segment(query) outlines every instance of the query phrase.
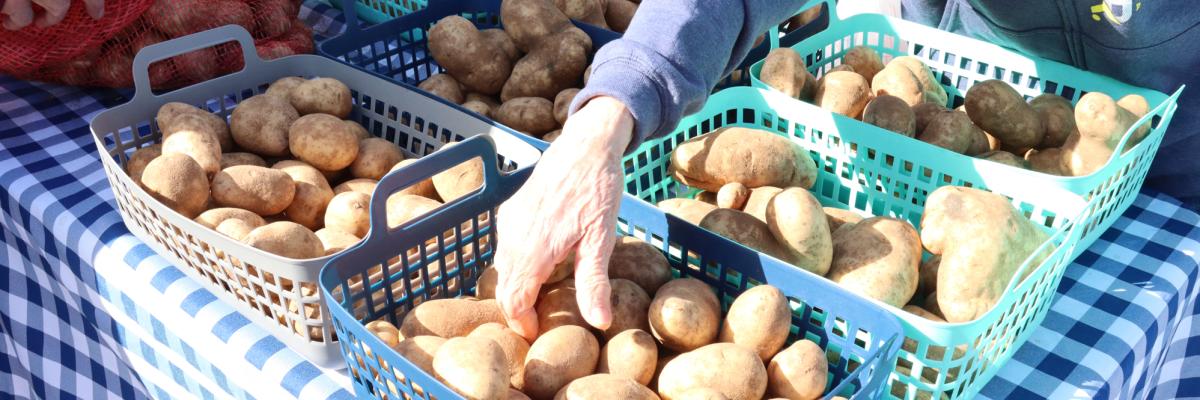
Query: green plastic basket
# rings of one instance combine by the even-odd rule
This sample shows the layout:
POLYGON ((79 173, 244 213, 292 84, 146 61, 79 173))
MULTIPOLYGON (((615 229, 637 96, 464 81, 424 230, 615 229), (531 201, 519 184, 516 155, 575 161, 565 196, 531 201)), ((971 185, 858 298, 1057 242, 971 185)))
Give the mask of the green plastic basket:
MULTIPOLYGON (((357 17, 372 24, 377 24, 388 21, 397 17, 408 14, 426 7, 429 0, 354 0, 354 7, 357 17)), ((346 12, 343 0, 325 0, 325 2, 346 12)))
MULTIPOLYGON (((993 79, 1006 81, 1028 99, 1044 93, 1058 94, 1074 103, 1087 92, 1099 91, 1116 98, 1131 94, 1142 95, 1153 107, 1135 126, 1151 123, 1151 131, 1144 140, 1126 149, 1128 137, 1135 129, 1131 128, 1117 146, 1118 150, 1104 168, 1088 176, 1076 177, 1059 177, 990 162, 978 166, 985 170, 1008 170, 1012 178, 1032 188, 1047 186, 1060 188, 1085 201, 1099 198, 1098 209, 1087 219, 1081 246, 1077 246, 1075 256, 1091 245, 1131 204, 1139 191, 1174 113, 1182 87, 1171 95, 1122 83, 1113 79, 1056 62, 1021 54, 999 46, 914 23, 875 14, 856 15, 841 21, 834 12, 830 14, 829 28, 791 47, 803 57, 811 72, 818 77, 840 64, 843 53, 854 46, 865 45, 878 51, 886 62, 897 56, 912 55, 919 57, 929 66, 949 95, 947 107, 954 108, 962 104, 967 90, 977 82, 993 79)), ((949 157, 968 165, 969 156, 945 151, 915 139, 897 141, 896 146, 922 158, 949 157)), ((752 87, 770 88, 759 79, 763 61, 751 67, 752 87)), ((855 121, 855 130, 870 125, 855 121)), ((831 10, 836 9, 831 0, 825 0, 831 10)))
POLYGON ((1086 226, 1078 224, 1096 211, 1100 201, 1087 202, 1060 186, 1044 181, 1022 181, 1023 171, 1012 168, 994 168, 992 162, 964 157, 949 157, 950 151, 910 145, 912 139, 833 114, 777 92, 747 87, 729 88, 712 96, 702 111, 684 119, 671 135, 646 142, 624 160, 626 191, 652 204, 668 198, 692 196, 696 191, 672 179, 668 171, 671 151, 681 142, 724 126, 741 126, 767 130, 789 138, 809 151, 820 170, 812 192, 824 205, 853 210, 865 215, 885 215, 905 219, 918 226, 926 198, 935 188, 946 185, 984 187, 1013 199, 1013 204, 1035 223, 1046 228, 1052 238, 1037 252, 1050 251, 1050 256, 1040 265, 1023 264, 1022 270, 1033 270, 1023 282, 1010 284, 997 306, 976 321, 954 324, 936 323, 876 301, 875 303, 901 318, 907 341, 897 360, 887 393, 897 398, 968 398, 977 393, 1043 320, 1066 266, 1070 262, 1086 226), (962 352, 945 351, 961 347, 962 352))

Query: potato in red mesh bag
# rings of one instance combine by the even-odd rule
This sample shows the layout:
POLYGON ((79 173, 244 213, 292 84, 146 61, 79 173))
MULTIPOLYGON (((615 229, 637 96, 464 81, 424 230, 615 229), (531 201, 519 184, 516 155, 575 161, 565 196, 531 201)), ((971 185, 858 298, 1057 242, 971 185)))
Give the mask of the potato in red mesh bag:
POLYGON ((292 29, 283 35, 271 40, 262 41, 256 42, 256 49, 260 57, 267 60, 298 54, 308 54, 313 52, 314 48, 311 29, 301 21, 297 20, 292 25, 292 29))
POLYGON ((144 18, 153 28, 173 38, 221 26, 232 24, 241 25, 249 30, 254 28, 255 18, 250 7, 246 2, 237 0, 157 0, 146 12, 144 18))
POLYGON ((289 33, 299 13, 298 4, 291 0, 251 0, 251 6, 254 12, 255 22, 252 32, 254 38, 272 38, 289 33))
POLYGON ((94 81, 95 85, 105 87, 127 87, 132 86, 133 82, 132 77, 132 65, 133 57, 123 51, 105 51, 96 63, 94 81))
POLYGON ((0 72, 28 79, 42 79, 50 71, 63 70, 62 64, 76 59, 91 51, 100 48, 103 43, 116 35, 140 17, 154 1, 150 0, 105 1, 103 17, 97 21, 88 16, 83 2, 73 2, 61 23, 47 27, 38 27, 33 25, 14 31, 3 30, 0 34, 0 72))

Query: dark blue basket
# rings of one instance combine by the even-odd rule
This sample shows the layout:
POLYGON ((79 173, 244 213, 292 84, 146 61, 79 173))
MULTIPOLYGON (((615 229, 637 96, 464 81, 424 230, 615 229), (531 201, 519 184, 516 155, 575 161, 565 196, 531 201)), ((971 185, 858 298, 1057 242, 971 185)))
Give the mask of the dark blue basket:
MULTIPOLYGON (((358 395, 365 398, 458 398, 450 389, 397 354, 365 329, 364 323, 382 318, 398 326, 407 312, 424 300, 473 294, 479 271, 491 262, 496 235, 491 223, 499 204, 514 193, 529 175, 529 168, 501 174, 493 162, 485 162, 483 189, 450 203, 418 219, 394 229, 378 229, 385 220, 383 202, 390 194, 474 157, 493 161, 497 155, 489 137, 479 135, 447 150, 432 154, 380 180, 371 202, 372 229, 364 242, 334 258, 322 269, 319 282, 358 395)), ((903 336, 899 322, 885 310, 818 277, 807 276, 799 270, 671 216, 638 199, 625 194, 620 210, 618 232, 653 244, 666 253, 676 275, 697 278, 714 287, 725 309, 746 289, 764 283, 775 285, 793 300, 794 313, 790 341, 807 337, 829 352, 830 393, 856 398, 873 398, 883 391, 903 336)))

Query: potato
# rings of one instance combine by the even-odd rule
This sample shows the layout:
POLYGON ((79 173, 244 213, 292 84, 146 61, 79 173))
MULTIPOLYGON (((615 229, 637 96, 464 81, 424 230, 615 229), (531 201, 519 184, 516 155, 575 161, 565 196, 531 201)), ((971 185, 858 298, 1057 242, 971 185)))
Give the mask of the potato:
POLYGON ((341 119, 348 118, 352 109, 352 95, 350 90, 344 83, 332 78, 313 78, 299 84, 290 91, 288 99, 291 104, 300 115, 319 113, 328 114, 341 119))
POLYGON ((333 255, 357 244, 362 240, 354 235, 337 229, 327 228, 323 228, 316 231, 315 233, 322 243, 325 255, 333 255))
POLYGON ((467 337, 488 339, 497 343, 503 351, 507 362, 511 385, 515 386, 523 382, 524 361, 530 346, 521 336, 501 323, 486 323, 474 329, 467 337))
POLYGON ((416 218, 420 217, 441 206, 443 203, 425 197, 406 194, 398 194, 388 198, 386 202, 387 220, 388 228, 394 228, 406 223, 416 218))
POLYGON ((204 171, 198 163, 190 157, 182 154, 165 154, 154 159, 147 164, 141 176, 142 185, 151 196, 173 210, 188 218, 193 218, 204 211, 208 202, 210 185, 204 171))
POLYGON ((286 160, 276 163, 272 168, 280 170, 289 175, 295 183, 295 198, 285 211, 290 219, 310 229, 318 229, 323 225, 324 217, 329 201, 333 198, 334 194, 321 172, 312 166, 299 161, 286 160))
POLYGON ((703 387, 697 387, 685 391, 671 399, 675 400, 729 400, 722 393, 714 389, 703 387))
POLYGON ((508 395, 507 400, 532 400, 522 392, 514 388, 510 387, 508 390, 508 395))
POLYGON ((1078 176, 1090 175, 1107 164, 1121 138, 1138 119, 1135 115, 1119 105, 1110 96, 1097 92, 1091 92, 1081 97, 1075 108, 1075 118, 1079 135, 1070 136, 1062 148, 1064 155, 1064 164, 1071 175, 1078 176))
POLYGON ((506 323, 496 300, 455 299, 433 299, 422 303, 409 312, 403 320, 400 329, 401 334, 406 337, 429 335, 447 338, 465 336, 479 326, 489 322, 500 323, 506 323))
POLYGON ((942 316, 942 311, 941 313, 940 307, 937 302, 937 291, 935 290, 929 293, 925 298, 921 306, 926 310, 940 317, 942 316))
POLYGON ((934 117, 947 110, 944 106, 937 104, 926 102, 912 107, 911 110, 913 111, 915 119, 915 132, 918 133, 923 132, 934 117))
POLYGON ((663 369, 658 381, 658 392, 664 399, 673 399, 684 392, 699 387, 707 387, 715 390, 730 400, 756 400, 762 398, 767 388, 767 371, 761 359, 751 350, 732 343, 714 343, 680 355, 668 363, 663 369))
POLYGON ((760 79, 769 86, 791 97, 800 99, 811 77, 801 56, 793 49, 784 47, 772 50, 766 57, 760 73, 760 79))
MULTIPOLYGON (((423 180, 416 184, 402 189, 395 193, 400 194, 408 194, 420 196, 435 200, 441 200, 434 185, 433 178, 423 180)), ((406 159, 401 161, 391 168, 390 173, 398 170, 417 161, 417 159, 406 159)), ((374 187, 372 186, 372 191, 374 187)))
POLYGON ((333 191, 335 195, 347 192, 357 192, 365 194, 369 196, 372 195, 377 185, 378 181, 366 178, 357 178, 342 183, 333 188, 333 191))
MULTIPOLYGON (((504 49, 499 46, 476 28, 474 24, 460 16, 454 15, 440 19, 429 31, 429 49, 434 60, 467 89, 471 91, 492 95, 499 93, 512 70, 512 63, 504 49)), ((514 36, 514 40, 520 45, 520 41, 514 36)), ((506 27, 512 27, 506 22, 506 27)), ((547 0, 536 0, 542 2, 547 0)))
POLYGON ((678 181, 686 185, 709 191, 716 192, 727 183, 738 182, 750 188, 765 186, 811 188, 816 181, 816 165, 807 150, 784 137, 762 130, 737 127, 726 127, 691 139, 679 145, 671 154, 670 174, 678 181))
POLYGON ((918 283, 917 294, 933 292, 936 288, 937 273, 940 262, 940 255, 933 255, 920 262, 918 269, 918 283))
POLYGON ((714 341, 718 333, 720 316, 720 305, 711 288, 702 281, 692 278, 683 278, 670 281, 660 287, 650 305, 648 316, 652 334, 666 348, 681 352, 691 351, 714 341))
POLYGON ((606 29, 610 28, 605 21, 605 2, 601 0, 555 0, 555 4, 558 9, 564 13, 568 18, 606 29))
POLYGON ((288 76, 277 80, 269 86, 264 94, 267 95, 279 96, 285 100, 290 98, 291 91, 302 83, 306 81, 305 79, 297 76, 288 76))
POLYGON ((815 343, 806 339, 800 339, 793 343, 770 360, 767 370, 769 391, 770 395, 792 399, 819 399, 824 392, 827 384, 828 364, 825 352, 815 343))
MULTIPOLYGON (((435 174, 432 178, 432 184, 438 196, 446 202, 450 202, 480 189, 484 183, 483 168, 483 160, 478 157, 456 165, 449 169, 435 174)), ((449 148, 454 142, 443 147, 440 151, 449 148)))
POLYGON ((860 118, 873 92, 868 81, 860 74, 849 71, 831 71, 824 76, 818 84, 814 98, 815 105, 832 112, 844 115, 853 118, 860 118))
POLYGON ((653 337, 645 331, 637 329, 629 329, 609 338, 601 350, 597 372, 630 378, 640 384, 647 385, 653 377, 658 357, 658 349, 653 337))
MULTIPOLYGON (((907 305, 902 308, 903 310, 920 317, 936 322, 946 322, 944 319, 937 315, 920 307, 913 305, 907 305)), ((912 352, 917 349, 914 347, 910 352, 912 352)), ((939 359, 942 357, 935 357, 934 358, 939 359)))
POLYGON ((842 58, 842 63, 849 66, 869 82, 873 80, 876 74, 885 68, 881 58, 875 50, 866 46, 856 46, 846 51, 842 58))
POLYGON ((829 227, 820 203, 808 190, 793 187, 784 190, 772 198, 766 210, 766 221, 771 233, 788 253, 788 257, 785 261, 819 275, 823 275, 829 270, 833 254, 833 247, 829 227))
POLYGON ((524 361, 524 380, 517 388, 535 399, 547 399, 552 397, 562 388, 572 381, 594 373, 599 356, 599 345, 595 337, 585 328, 572 325, 566 325, 544 333, 533 342, 524 361))
POLYGON ((697 193, 694 199, 708 204, 716 206, 717 204, 717 193, 712 191, 702 191, 697 193))
POLYGON ((244 240, 248 245, 273 254, 292 259, 309 259, 322 257, 325 252, 321 241, 312 231, 298 224, 286 221, 268 223, 253 230, 244 240))
POLYGON ((922 141, 961 154, 971 148, 977 138, 972 121, 966 114, 956 111, 947 110, 937 113, 917 138, 922 141))
POLYGON ((502 29, 497 28, 480 31, 483 39, 499 49, 508 60, 509 64, 514 63, 521 58, 522 53, 510 36, 502 29))
POLYGON ((495 341, 483 338, 457 337, 446 340, 439 348, 433 360, 433 368, 437 378, 457 393, 468 399, 476 400, 504 398, 507 394, 510 375, 502 348, 495 341))
POLYGON ((891 65, 878 72, 871 81, 871 88, 875 96, 890 95, 897 97, 905 102, 910 107, 923 103, 926 98, 919 81, 911 71, 905 67, 898 65, 891 65))
POLYGON ((766 210, 772 199, 782 191, 780 188, 771 186, 764 186, 752 189, 750 194, 743 209, 746 213, 750 214, 761 221, 766 222, 766 210))
POLYGON ((613 279, 629 280, 641 287, 647 294, 656 292, 659 287, 671 279, 671 267, 663 253, 652 245, 636 238, 622 235, 617 241, 614 247, 609 261, 608 276, 613 279))
POLYGON ((717 209, 715 205, 708 204, 694 199, 677 198, 663 200, 656 205, 666 213, 670 214, 698 226, 708 214, 717 209))
POLYGON ((221 155, 220 166, 222 170, 233 166, 242 165, 249 165, 253 166, 266 167, 266 161, 262 158, 252 153, 240 152, 235 152, 231 153, 225 153, 221 155))
POLYGON ((148 164, 154 159, 158 157, 162 154, 162 144, 155 144, 140 148, 132 153, 129 157, 126 166, 127 172, 134 182, 141 185, 141 176, 148 164))
POLYGON ((978 155, 978 158, 987 160, 1019 168, 1026 168, 1025 161, 1020 157, 1008 152, 1001 150, 997 150, 978 155))
POLYGON ((214 230, 238 241, 244 241, 256 227, 242 220, 236 219, 230 219, 222 222, 214 228, 214 230))
POLYGON ((705 215, 699 226, 721 236, 755 250, 765 253, 785 262, 798 265, 803 262, 803 255, 793 251, 791 247, 781 244, 773 234, 768 224, 742 211, 719 208, 705 215))
MULTIPOLYGON (((1145 98, 1136 94, 1131 94, 1123 97, 1117 101, 1117 105, 1129 112, 1134 116, 1135 122, 1149 112, 1149 104, 1145 98)), ((1127 149, 1131 148, 1141 142, 1149 132, 1151 125, 1148 123, 1138 126, 1125 148, 1127 149)))
POLYGON ((624 279, 610 279, 611 291, 610 295, 612 310, 612 321, 610 327, 602 332, 605 339, 609 340, 627 330, 638 330, 649 331, 649 326, 647 320, 647 313, 651 300, 650 296, 637 283, 624 279))
POLYGON ((592 400, 615 399, 644 400, 659 400, 658 396, 648 388, 627 377, 604 374, 596 374, 574 380, 560 390, 554 398, 556 400, 592 400))
POLYGON ((288 136, 290 126, 300 115, 289 102, 277 96, 255 96, 240 102, 231 114, 230 126, 234 141, 243 149, 264 157, 282 157, 287 156, 289 143, 288 136))
POLYGON ((530 52, 544 38, 572 26, 567 16, 558 9, 551 0, 508 0, 501 3, 501 20, 505 31, 522 51, 530 52))
POLYGON ((555 97, 553 105, 553 112, 555 120, 557 121, 559 125, 565 124, 568 116, 569 108, 573 100, 580 91, 578 88, 568 88, 558 93, 555 97))
MULTIPOLYGON (((975 156, 992 151, 997 150, 1001 146, 999 142, 973 124, 969 128, 973 138, 965 153, 966 155, 975 156)), ((961 114, 962 112, 954 111, 961 114)))
POLYGON ((463 107, 480 115, 486 117, 491 118, 492 114, 492 108, 487 104, 480 101, 472 100, 471 101, 467 101, 461 104, 463 107))
POLYGON ((916 115, 906 102, 895 96, 884 94, 876 97, 867 104, 863 114, 863 121, 876 126, 913 138, 916 134, 916 115))
POLYGON ((344 121, 327 114, 311 114, 300 117, 292 124, 288 132, 289 149, 298 159, 307 163, 318 169, 326 171, 336 171, 345 168, 355 161, 359 151, 357 136, 347 125, 344 121))
POLYGON ((888 217, 873 217, 836 231, 833 238, 833 262, 827 277, 852 292, 898 307, 908 303, 916 291, 919 277, 918 267, 922 256, 921 240, 916 230, 906 221, 888 217))
POLYGON ((1037 148, 1050 148, 1062 146, 1070 135, 1077 132, 1073 107, 1069 100, 1057 95, 1047 93, 1038 96, 1030 102, 1030 106, 1037 112, 1045 129, 1044 137, 1037 148))
POLYGON ((489 267, 483 270, 480 274, 477 280, 475 296, 480 299, 495 299, 495 291, 498 280, 498 271, 494 268, 489 267))
POLYGON ((895 65, 903 67, 909 70, 918 81, 924 93, 924 100, 922 104, 927 103, 932 103, 944 107, 948 100, 948 96, 944 88, 938 83, 936 78, 926 64, 918 58, 914 56, 903 56, 892 59, 887 66, 895 65))
POLYGON ((743 184, 736 182, 724 184, 717 194, 716 205, 721 208, 742 209, 746 202, 750 194, 750 190, 743 184))
POLYGON ((173 102, 164 105, 156 116, 156 123, 165 138, 180 130, 190 130, 206 132, 213 135, 223 151, 229 151, 233 149, 234 143, 229 126, 223 117, 185 103, 173 102))
POLYGON ((749 289, 737 296, 728 311, 719 334, 719 341, 737 344, 755 352, 764 363, 769 361, 785 345, 791 326, 791 310, 788 304, 788 300, 780 290, 771 285, 760 285, 749 289))
POLYGON ((831 233, 834 232, 843 225, 858 223, 864 219, 861 215, 853 211, 830 207, 823 207, 829 229, 831 233))
POLYGON ((628 28, 636 12, 639 5, 633 1, 623 0, 606 0, 607 4, 605 7, 605 20, 611 30, 620 33, 624 33, 628 28))
POLYGON ((546 99, 554 99, 559 92, 578 85, 580 78, 588 63, 588 57, 592 44, 590 38, 576 27, 572 27, 548 37, 536 46, 513 66, 511 76, 502 88, 500 100, 506 102, 516 98, 529 97, 540 97, 546 99))
POLYGON ((1024 157, 1030 168, 1035 171, 1053 175, 1064 176, 1068 174, 1063 165, 1063 154, 1061 148, 1049 148, 1042 150, 1029 150, 1024 157))
POLYGON ((471 92, 473 93, 467 93, 464 100, 468 102, 472 101, 476 101, 481 102, 488 105, 490 109, 494 109, 498 108, 501 104, 500 102, 491 96, 481 94, 471 92))
POLYGON ((553 111, 553 103, 546 99, 538 97, 521 97, 509 100, 493 111, 494 118, 499 122, 521 132, 537 137, 541 137, 546 133, 557 128, 557 123, 554 118, 553 111))
POLYGON ((567 279, 557 284, 545 286, 539 297, 535 307, 538 318, 539 333, 543 334, 558 327, 568 325, 582 326, 586 328, 590 326, 583 317, 577 302, 577 292, 574 279, 567 279))
POLYGON ((349 166, 351 175, 357 178, 380 179, 389 172, 391 168, 404 159, 404 154, 397 145, 385 139, 372 137, 358 141, 358 147, 357 156, 349 166))
POLYGON ((455 104, 462 104, 464 100, 463 87, 453 77, 448 74, 439 73, 431 76, 419 84, 418 88, 426 91, 436 96, 455 104))
POLYGON ((266 221, 259 215, 247 210, 236 208, 215 208, 203 212, 193 220, 209 229, 215 229, 217 225, 227 220, 232 219, 242 220, 255 227, 265 225, 266 221))
POLYGON ((289 175, 279 170, 261 167, 244 165, 231 167, 217 173, 212 180, 212 195, 217 205, 225 207, 233 207, 245 209, 264 216, 277 214, 284 211, 292 202, 296 192, 296 185, 289 175))
MULTIPOLYGON (((220 170, 221 148, 214 135, 206 131, 190 130, 185 129, 177 131, 163 140, 161 150, 163 154, 182 154, 193 158, 205 172, 207 177, 211 177, 220 170)), ((182 115, 176 118, 177 124, 182 124, 185 119, 198 118, 192 115, 182 115)))
POLYGON ((584 83, 585 87, 590 77, 592 69, 592 68, 591 64, 584 70, 583 77, 583 85, 584 83))
POLYGON ((1039 145, 1044 138, 1045 130, 1038 112, 1025 102, 1019 93, 1002 80, 989 80, 977 83, 969 89, 966 95, 965 108, 970 118, 978 127, 999 139, 1001 143, 1012 148, 1029 148, 1039 145))
POLYGON ((155 116, 155 122, 160 132, 164 133, 168 131, 174 119, 178 116, 188 114, 198 114, 207 112, 190 104, 179 102, 169 102, 160 106, 155 116))
MULTIPOLYGON (((1049 237, 1044 231, 1029 220, 1003 196, 977 189, 943 185, 928 196, 921 222, 921 240, 930 252, 941 256, 937 281, 937 302, 945 319, 950 322, 964 322, 974 320, 991 309, 1000 297, 1020 266, 1049 237), (996 229, 999 225, 1006 229, 996 229)), ((1034 257, 1031 266, 1036 267, 1049 255, 1044 252, 1034 257)))
POLYGON ((391 348, 397 347, 400 341, 399 333, 397 328, 389 322, 385 320, 376 320, 365 324, 366 330, 374 335, 382 341, 386 345, 391 348))
POLYGON ((365 237, 370 228, 370 196, 364 193, 351 191, 337 194, 330 200, 325 213, 324 220, 325 228, 339 230, 361 238, 365 237))
POLYGON ((408 337, 398 343, 393 347, 399 354, 419 368, 427 373, 434 374, 433 362, 436 355, 441 347, 447 340, 443 338, 434 336, 418 336, 414 337, 408 337))

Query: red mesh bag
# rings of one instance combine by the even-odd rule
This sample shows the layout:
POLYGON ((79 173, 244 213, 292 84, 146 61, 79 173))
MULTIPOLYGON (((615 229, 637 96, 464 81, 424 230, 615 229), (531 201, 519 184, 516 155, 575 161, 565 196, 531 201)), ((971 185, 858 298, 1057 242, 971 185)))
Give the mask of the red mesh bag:
MULTIPOLYGON (((221 26, 232 24, 240 25, 252 33, 261 56, 271 58, 300 53, 311 53, 313 47, 311 31, 298 17, 300 0, 155 0, 142 9, 136 17, 103 40, 55 63, 44 63, 34 70, 3 70, 24 79, 48 81, 80 86, 127 87, 132 85, 132 60, 139 50, 151 44, 221 26)), ((198 50, 151 64, 148 71, 151 83, 155 89, 176 88, 239 70, 243 64, 240 50, 235 42, 198 50)), ((81 6, 70 11, 87 17, 81 6)), ((66 20, 56 28, 72 29, 66 20)), ((43 43, 48 47, 56 47, 50 43, 43 43)), ((3 52, 0 58, 7 57, 3 52)))
POLYGON ((151 0, 111 0, 105 2, 103 17, 99 20, 94 20, 88 15, 82 2, 73 2, 64 18, 60 23, 50 27, 40 28, 32 24, 25 28, 15 31, 0 30, 0 71, 14 75, 25 75, 33 73, 45 66, 73 60, 90 51, 96 56, 96 49, 123 30, 140 17, 155 1, 151 0))

